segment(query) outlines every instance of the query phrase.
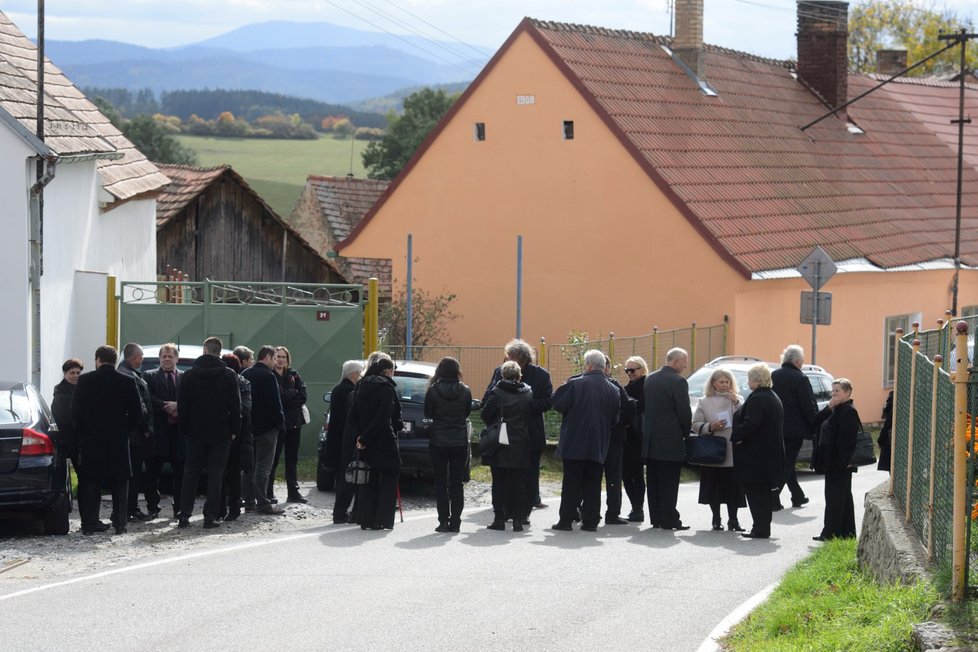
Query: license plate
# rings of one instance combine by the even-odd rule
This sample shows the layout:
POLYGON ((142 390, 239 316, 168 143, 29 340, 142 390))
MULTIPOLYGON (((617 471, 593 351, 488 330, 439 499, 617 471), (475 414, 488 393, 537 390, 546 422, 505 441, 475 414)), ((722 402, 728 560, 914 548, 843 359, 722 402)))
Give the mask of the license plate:
POLYGON ((402 432, 409 433, 413 432, 414 430, 414 422, 412 421, 404 421, 404 424, 402 432))

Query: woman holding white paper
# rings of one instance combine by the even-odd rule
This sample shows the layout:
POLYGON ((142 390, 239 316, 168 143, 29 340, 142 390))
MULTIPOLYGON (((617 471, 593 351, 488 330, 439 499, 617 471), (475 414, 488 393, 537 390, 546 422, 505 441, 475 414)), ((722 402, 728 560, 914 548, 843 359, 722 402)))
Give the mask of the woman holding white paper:
POLYGON ((524 515, 528 510, 525 504, 525 476, 530 466, 530 444, 528 428, 528 420, 531 414, 533 394, 529 386, 521 382, 521 368, 515 361, 506 361, 500 368, 502 378, 487 394, 481 410, 482 419, 487 426, 502 421, 506 437, 500 436, 500 446, 491 459, 483 458, 483 463, 491 465, 492 479, 492 501, 494 512, 494 519, 487 529, 504 530, 507 518, 513 518, 513 531, 523 531, 524 515), (502 446, 504 439, 508 439, 508 443, 502 446))
POLYGON ((713 514, 712 529, 716 531, 723 530, 720 512, 720 504, 727 504, 728 519, 727 528, 732 531, 742 532, 737 515, 739 507, 746 507, 745 495, 741 486, 734 477, 732 449, 730 441, 733 415, 743 404, 743 398, 739 395, 735 379, 728 370, 721 368, 713 372, 707 382, 693 418, 692 431, 694 435, 711 435, 723 437, 727 440, 725 460, 717 465, 702 465, 698 503, 709 505, 713 514))

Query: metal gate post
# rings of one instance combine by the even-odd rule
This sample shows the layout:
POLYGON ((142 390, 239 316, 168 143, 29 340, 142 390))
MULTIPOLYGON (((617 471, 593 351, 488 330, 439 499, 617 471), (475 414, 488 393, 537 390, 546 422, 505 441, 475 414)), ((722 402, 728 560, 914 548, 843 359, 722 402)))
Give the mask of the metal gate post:
POLYGON ((905 496, 905 521, 910 523, 911 517, 911 491, 913 459, 914 430, 915 408, 915 384, 916 364, 919 351, 920 343, 919 339, 915 339, 912 344, 913 350, 911 361, 910 386, 910 393, 909 398, 910 410, 908 424, 908 441, 905 496))
POLYGON ((943 356, 937 355, 934 359, 931 405, 930 457, 929 476, 928 523, 927 559, 931 562, 933 554, 933 526, 934 514, 935 462, 937 427, 937 402, 939 374, 943 360, 943 356))
POLYGON ((106 278, 106 344, 119 348, 120 303, 116 294, 116 287, 117 277, 109 274, 106 278))
POLYGON ((952 601, 959 602, 964 598, 966 585, 965 568, 966 556, 967 486, 967 450, 966 446, 967 414, 967 393, 969 373, 968 345, 967 341, 968 327, 967 322, 959 321, 956 325, 956 366, 954 375, 955 391, 955 408, 953 462, 954 497, 952 539, 952 601))
POLYGON ((897 328, 894 334, 895 341, 893 385, 893 401, 890 446, 891 447, 889 478, 889 487, 888 496, 894 496, 894 477, 896 442, 897 424, 898 409, 897 408, 899 373, 899 367, 900 345, 904 332, 902 328, 897 328))

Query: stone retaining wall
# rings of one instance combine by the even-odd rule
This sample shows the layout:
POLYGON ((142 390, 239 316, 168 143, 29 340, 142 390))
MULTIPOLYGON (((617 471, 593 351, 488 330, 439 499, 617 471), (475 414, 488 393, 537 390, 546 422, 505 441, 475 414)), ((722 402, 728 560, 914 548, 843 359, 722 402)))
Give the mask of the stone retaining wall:
POLYGON ((893 497, 888 495, 889 482, 887 480, 867 493, 865 499, 861 533, 858 541, 857 558, 861 568, 874 574, 878 581, 911 583, 926 574, 926 552, 913 529, 904 519, 904 513, 893 497))

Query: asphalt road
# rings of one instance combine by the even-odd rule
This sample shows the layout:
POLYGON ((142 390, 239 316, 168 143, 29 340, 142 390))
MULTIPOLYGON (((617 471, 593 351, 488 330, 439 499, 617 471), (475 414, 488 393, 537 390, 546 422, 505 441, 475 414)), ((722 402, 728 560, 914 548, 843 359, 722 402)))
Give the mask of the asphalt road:
MULTIPOLYGON (((532 526, 522 534, 484 529, 492 517, 486 510, 465 514, 460 535, 436 534, 433 510, 411 515, 391 532, 364 532, 355 526, 321 526, 291 535, 263 538, 224 548, 203 550, 51 583, 41 580, 5 586, 0 575, 0 647, 7 652, 46 649, 152 650, 359 649, 430 650, 464 649, 697 650, 714 627, 746 600, 777 581, 789 567, 819 545, 810 539, 822 529, 822 477, 803 473, 802 481, 812 503, 776 513, 771 540, 746 540, 734 533, 709 531, 710 509, 696 505, 696 483, 680 487, 680 512, 693 529, 675 534, 636 525, 602 526, 597 533, 549 531, 557 506, 534 512, 532 526)), ((864 493, 887 477, 867 466, 854 477, 853 490, 859 527, 864 493)), ((749 513, 742 511, 741 522, 749 526, 749 513)))

